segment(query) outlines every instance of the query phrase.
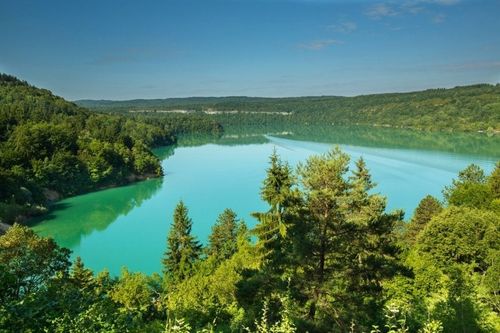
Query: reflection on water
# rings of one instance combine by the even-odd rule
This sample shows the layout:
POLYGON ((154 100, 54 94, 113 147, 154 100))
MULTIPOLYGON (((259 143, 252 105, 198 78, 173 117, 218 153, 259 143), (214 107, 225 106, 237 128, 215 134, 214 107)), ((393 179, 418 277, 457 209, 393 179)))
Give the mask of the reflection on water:
POLYGON ((44 216, 33 222, 33 227, 36 232, 44 236, 48 236, 55 237, 60 245, 71 249, 78 246, 82 238, 94 232, 104 230, 120 216, 126 215, 135 208, 140 207, 144 201, 149 199, 162 187, 163 179, 150 179, 128 186, 120 187, 91 193, 67 199, 59 202, 52 206, 49 214, 44 216), (71 211, 71 214, 67 214, 66 211, 71 211))
POLYGON ((153 153, 160 159, 158 160, 163 160, 173 155, 175 150, 175 146, 173 145, 171 146, 169 146, 161 147, 153 149, 153 153))
POLYGON ((369 147, 405 149, 432 150, 456 153, 500 158, 500 135, 488 136, 483 133, 471 133, 431 132, 377 127, 357 126, 312 125, 292 126, 284 124, 273 124, 271 125, 249 126, 236 127, 232 126, 226 129, 225 136, 237 135, 265 135, 278 136, 296 140, 369 147))

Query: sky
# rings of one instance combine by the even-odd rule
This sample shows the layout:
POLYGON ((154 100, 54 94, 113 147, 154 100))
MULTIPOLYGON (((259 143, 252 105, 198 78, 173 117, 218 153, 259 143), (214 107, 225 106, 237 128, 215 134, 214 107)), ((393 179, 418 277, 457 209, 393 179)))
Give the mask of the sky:
POLYGON ((257 96, 354 95, 398 91, 409 91, 481 83, 500 83, 500 0, 479 1, 455 0, 344 1, 336 0, 211 0, 152 1, 71 0, 55 1, 0 0, 0 72, 11 74, 70 100, 85 99, 124 99, 202 96, 257 96))

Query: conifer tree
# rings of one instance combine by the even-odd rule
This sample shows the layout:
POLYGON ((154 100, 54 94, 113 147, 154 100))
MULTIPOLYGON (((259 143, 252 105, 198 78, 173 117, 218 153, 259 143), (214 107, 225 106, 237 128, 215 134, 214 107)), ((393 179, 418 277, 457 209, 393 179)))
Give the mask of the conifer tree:
POLYGON ((78 287, 82 289, 86 289, 94 286, 94 279, 93 272, 89 269, 84 266, 83 262, 79 256, 78 256, 73 264, 71 268, 71 278, 78 287))
POLYGON ((287 163, 283 163, 280 159, 275 149, 270 158, 270 164, 261 191, 261 198, 269 204, 270 208, 267 212, 254 213, 253 216, 257 218, 259 222, 255 228, 254 232, 258 238, 257 244, 263 260, 263 264, 273 268, 279 271, 281 264, 279 263, 284 257, 284 239, 286 235, 289 224, 286 218, 286 211, 290 203, 292 196, 292 187, 294 183, 290 168, 287 163))
POLYGON ((296 279, 304 283, 301 289, 308 300, 308 318, 314 322, 327 322, 323 318, 331 318, 329 325, 336 325, 340 331, 345 331, 352 320, 363 326, 373 321, 381 307, 381 284, 383 280, 392 276, 396 269, 397 250, 392 235, 396 222, 402 218, 402 212, 385 213, 385 199, 379 195, 369 193, 375 186, 363 159, 358 160, 355 169, 350 177, 346 177, 350 158, 337 147, 326 154, 309 158, 305 164, 298 167, 308 212, 302 216, 307 228, 306 245, 302 257, 301 270, 305 273, 296 279), (341 303, 333 301, 341 298, 341 303))
POLYGON ((434 216, 441 212, 443 208, 440 202, 434 197, 430 195, 428 195, 422 199, 419 204, 415 210, 414 214, 407 227, 405 235, 405 239, 411 244, 415 242, 417 235, 421 232, 431 219, 434 216))
POLYGON ((350 245, 344 250, 345 258, 350 258, 343 267, 345 283, 349 292, 343 295, 348 303, 348 308, 355 309, 349 316, 360 324, 367 325, 376 321, 382 307, 382 282, 393 276, 399 270, 398 258, 399 250, 397 246, 394 231, 397 223, 401 223, 403 216, 403 211, 385 212, 386 204, 385 198, 375 193, 369 193, 375 186, 364 161, 361 157, 356 163, 356 167, 350 178, 350 189, 347 201, 351 205, 346 215, 347 223, 351 228, 352 232, 346 237, 350 245))
POLYGON ((267 173, 261 189, 261 198, 269 204, 271 212, 282 213, 285 208, 293 183, 293 179, 289 165, 286 163, 282 162, 275 149, 270 157, 270 166, 267 170, 267 173))
POLYGON ((299 165, 298 171, 303 189, 307 210, 304 222, 307 226, 306 237, 307 246, 303 247, 304 252, 302 256, 305 260, 301 263, 304 276, 297 279, 301 281, 307 281, 302 289, 308 301, 308 318, 314 322, 317 318, 318 307, 323 314, 329 305, 325 298, 327 291, 326 284, 328 280, 332 280, 332 275, 336 270, 345 266, 344 259, 340 249, 348 247, 345 236, 349 234, 349 228, 345 221, 345 217, 341 207, 345 207, 347 193, 349 185, 344 176, 348 170, 349 156, 336 147, 323 155, 310 157, 305 164, 299 165))
POLYGON ((372 180, 364 160, 361 156, 360 159, 356 161, 356 167, 349 179, 349 191, 348 200, 346 201, 347 207, 351 222, 363 223, 363 220, 367 221, 367 215, 373 210, 368 208, 372 205, 383 204, 379 201, 377 201, 377 196, 373 195, 369 195, 369 191, 373 189, 376 185, 372 180))
POLYGON ((269 167, 261 191, 261 197, 269 206, 268 211, 251 214, 259 220, 252 232, 257 238, 256 249, 260 264, 260 270, 246 271, 244 281, 238 286, 247 295, 243 301, 259 308, 263 299, 271 297, 285 290, 287 283, 287 277, 285 273, 291 267, 291 263, 294 259, 292 248, 294 244, 291 233, 296 216, 295 207, 300 197, 297 190, 293 189, 294 183, 294 178, 288 164, 281 161, 275 149, 270 157, 269 167))
POLYGON ((191 235, 192 221, 188 216, 188 209, 181 200, 175 208, 173 219, 173 223, 167 238, 167 248, 162 261, 164 268, 164 272, 167 276, 175 281, 179 281, 190 275, 194 264, 199 257, 201 252, 201 246, 194 236, 191 235))
POLYGON ((238 237, 242 226, 242 222, 238 223, 236 213, 230 209, 225 209, 223 213, 220 214, 215 224, 212 228, 212 231, 209 237, 209 241, 208 254, 216 258, 217 261, 228 259, 237 251, 238 245, 238 237))

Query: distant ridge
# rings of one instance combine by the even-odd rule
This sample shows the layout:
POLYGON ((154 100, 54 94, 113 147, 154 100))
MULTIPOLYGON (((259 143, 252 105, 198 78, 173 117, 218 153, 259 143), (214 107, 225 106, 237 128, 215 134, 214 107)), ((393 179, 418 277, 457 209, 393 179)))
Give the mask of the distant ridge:
POLYGON ((151 99, 145 98, 140 98, 125 100, 93 99, 81 99, 73 101, 78 105, 90 107, 101 107, 112 105, 125 104, 123 105, 146 103, 170 103, 174 104, 179 103, 207 103, 220 102, 239 101, 244 100, 256 102, 261 101, 280 101, 304 99, 351 99, 363 97, 380 96, 394 96, 401 95, 437 92, 483 87, 498 87, 500 84, 479 83, 479 84, 460 86, 456 86, 452 88, 431 88, 423 90, 419 90, 403 92, 390 92, 382 93, 362 94, 353 96, 331 95, 308 95, 300 96, 278 97, 265 97, 241 95, 241 96, 234 95, 214 97, 210 96, 173 97, 165 98, 155 98, 151 99))
POLYGON ((500 131, 500 84, 477 84, 450 88, 429 89, 421 91, 373 94, 350 97, 336 96, 320 96, 286 97, 281 98, 236 96, 220 97, 197 97, 154 99, 138 99, 122 101, 100 100, 79 100, 74 103, 95 111, 114 112, 202 112, 213 115, 224 114, 256 114, 260 113, 269 115, 283 113, 291 115, 287 121, 298 123, 312 123, 359 124, 377 126, 453 131, 487 131, 494 134, 500 131))

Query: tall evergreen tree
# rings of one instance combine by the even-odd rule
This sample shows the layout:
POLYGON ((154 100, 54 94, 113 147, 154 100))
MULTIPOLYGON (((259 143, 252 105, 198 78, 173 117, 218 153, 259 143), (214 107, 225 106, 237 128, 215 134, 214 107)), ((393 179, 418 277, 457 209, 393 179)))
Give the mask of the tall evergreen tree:
POLYGON ((344 175, 348 171, 349 157, 337 147, 322 156, 311 156, 304 165, 299 165, 298 171, 303 189, 308 212, 307 217, 304 222, 307 226, 306 246, 302 247, 305 252, 303 266, 304 276, 297 280, 308 281, 303 285, 303 290, 308 301, 308 319, 316 321, 319 309, 323 314, 327 314, 326 307, 329 303, 327 299, 327 286, 328 280, 332 280, 333 274, 343 266, 340 248, 349 246, 344 241, 343 235, 347 235, 349 230, 340 207, 345 206, 347 191, 349 187, 344 175))
POLYGON ((263 187, 261 189, 261 198, 270 205, 270 211, 273 212, 282 213, 285 208, 287 200, 293 184, 293 179, 289 165, 286 163, 282 162, 275 149, 274 150, 270 157, 270 165, 267 171, 266 177, 263 183, 263 187))
POLYGON ((284 257, 284 243, 286 234, 290 224, 287 218, 287 210, 291 204, 293 196, 292 186, 294 185, 294 180, 289 165, 281 161, 275 149, 270 158, 270 164, 261 191, 261 198, 269 204, 270 208, 267 212, 261 212, 252 214, 259 220, 254 232, 258 238, 257 245, 261 253, 264 265, 280 271, 282 261, 284 257))
POLYGON ((71 268, 71 279, 79 288, 84 289, 89 289, 95 285, 94 280, 93 272, 89 269, 85 267, 79 255, 74 262, 71 268))
POLYGON ((375 186, 363 159, 358 161, 351 177, 346 177, 350 157, 335 147, 325 155, 311 157, 305 164, 299 167, 300 180, 303 188, 308 211, 302 218, 307 226, 307 246, 303 247, 306 252, 303 256, 302 268, 296 271, 305 273, 295 280, 303 281, 302 289, 307 300, 308 308, 307 316, 312 322, 336 326, 339 331, 347 331, 352 319, 367 329, 379 312, 381 299, 381 282, 394 274, 397 251, 393 241, 392 233, 396 222, 402 218, 402 212, 385 213, 385 199, 377 194, 368 193, 375 186))
POLYGON ((216 222, 212 228, 212 231, 209 237, 209 241, 208 254, 216 258, 217 261, 221 261, 229 258, 237 251, 238 245, 238 237, 243 227, 242 222, 238 222, 236 213, 230 209, 225 209, 223 213, 220 214, 216 222))
POLYGON ((344 277, 347 287, 347 293, 343 295, 350 310, 349 318, 367 326, 371 323, 376 322, 382 307, 382 282, 393 276, 400 267, 397 261, 399 252, 396 242, 394 232, 397 223, 401 223, 403 216, 403 211, 397 211, 390 213, 385 213, 386 203, 385 198, 377 194, 369 193, 375 186, 363 159, 361 157, 356 163, 356 167, 350 178, 350 188, 347 201, 350 206, 346 214, 347 222, 353 230, 348 236, 350 246, 344 249, 346 259, 350 257, 344 269, 344 277))
POLYGON ((263 299, 272 298, 286 289, 287 279, 284 273, 290 267, 290 263, 293 258, 291 247, 293 243, 290 234, 295 216, 294 207, 298 198, 298 193, 294 187, 294 178, 288 164, 281 161, 275 149, 270 157, 270 163, 261 191, 261 198, 270 205, 268 211, 253 213, 259 222, 252 231, 257 238, 256 249, 261 266, 259 270, 248 270, 245 274, 245 278, 239 286, 239 294, 245 296, 239 300, 253 306, 257 309, 261 307, 263 299))
POLYGON ((361 156, 360 159, 356 161, 356 167, 349 179, 348 199, 346 203, 351 222, 356 222, 362 223, 363 220, 366 220, 366 215, 370 213, 371 210, 369 208, 371 204, 375 204, 374 200, 376 196, 370 196, 368 192, 373 189, 376 185, 372 180, 364 160, 361 156))
POLYGON ((173 223, 167 239, 167 248, 162 261, 164 268, 164 272, 167 276, 175 281, 179 281, 190 275, 195 261, 199 258, 201 251, 201 246, 194 236, 191 235, 192 221, 188 216, 188 209, 181 200, 175 208, 173 219, 173 223))
POLYGON ((430 195, 428 195, 422 199, 416 209, 412 218, 407 226, 407 229, 405 235, 405 239, 412 245, 415 241, 417 236, 424 228, 428 223, 431 219, 434 216, 441 212, 443 208, 441 204, 437 199, 430 195))

